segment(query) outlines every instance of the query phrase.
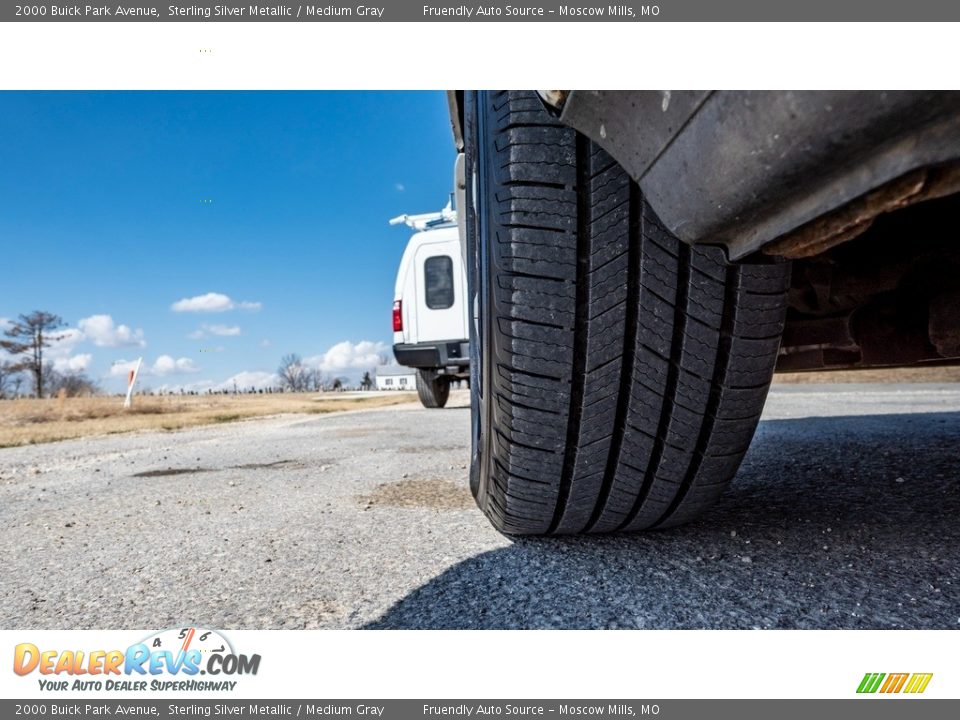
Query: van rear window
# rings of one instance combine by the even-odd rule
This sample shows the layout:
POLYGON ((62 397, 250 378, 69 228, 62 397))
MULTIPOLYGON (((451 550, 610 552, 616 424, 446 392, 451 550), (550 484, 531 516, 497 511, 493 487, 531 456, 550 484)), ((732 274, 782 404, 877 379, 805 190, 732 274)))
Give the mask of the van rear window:
POLYGON ((451 307, 454 302, 453 273, 453 264, 450 256, 434 256, 426 259, 424 264, 425 284, 425 299, 427 307, 431 309, 446 309, 451 307))

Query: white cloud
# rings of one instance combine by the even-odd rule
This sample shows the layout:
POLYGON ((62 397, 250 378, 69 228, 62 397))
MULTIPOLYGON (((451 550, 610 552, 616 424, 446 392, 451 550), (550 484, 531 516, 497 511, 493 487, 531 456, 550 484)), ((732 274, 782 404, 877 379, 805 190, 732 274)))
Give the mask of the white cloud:
POLYGON ((279 378, 276 373, 260 371, 243 371, 232 376, 223 382, 214 386, 214 390, 233 390, 235 385, 239 391, 244 391, 250 388, 258 389, 265 389, 269 387, 279 387, 280 383, 279 378))
POLYGON ((200 340, 206 338, 208 334, 216 336, 237 336, 241 335, 241 328, 238 326, 231 326, 220 324, 209 325, 203 324, 200 328, 188 334, 187 337, 193 340, 200 340))
POLYGON ((116 325, 111 315, 100 314, 81 319, 78 324, 79 330, 85 338, 89 340, 99 347, 142 347, 146 345, 143 336, 143 332, 140 328, 135 330, 126 325, 116 325))
POLYGON ((259 342, 260 347, 264 348, 268 348, 272 346, 272 342, 268 339, 264 339, 259 342))
POLYGON ((274 373, 258 371, 242 371, 219 383, 206 379, 188 383, 168 383, 160 385, 154 388, 158 391, 175 393, 182 392, 191 392, 204 393, 208 390, 216 391, 233 391, 235 387, 240 392, 246 392, 252 388, 256 390, 264 390, 268 388, 278 388, 280 384, 278 376, 274 373))
POLYGON ((194 392, 202 394, 210 390, 217 392, 223 391, 232 392, 235 387, 238 392, 244 393, 252 389, 257 390, 263 390, 280 387, 280 378, 274 373, 257 370, 244 370, 219 383, 212 380, 197 380, 193 382, 183 383, 173 382, 155 386, 154 389, 160 392, 178 393, 183 392, 194 392))
POLYGON ((118 360, 111 364, 109 371, 109 375, 113 377, 127 377, 129 372, 137 367, 137 361, 118 360))
POLYGON ((45 356, 53 360, 66 358, 72 354, 76 345, 85 340, 85 335, 79 330, 75 328, 66 328, 56 331, 57 340, 53 340, 50 345, 45 351, 45 356))
POLYGON ((170 308, 175 312, 221 312, 233 309, 234 305, 233 301, 225 294, 211 292, 204 295, 197 296, 182 299, 174 303, 170 308))
POLYGON ((260 310, 263 305, 259 302, 246 301, 236 302, 227 295, 215 292, 210 292, 205 294, 188 298, 184 298, 172 304, 171 309, 175 312, 223 312, 237 309, 253 311, 260 310))
MULTIPOLYGON (((177 374, 199 373, 200 369, 191 358, 182 357, 177 359, 165 354, 158 357, 152 365, 148 363, 141 368, 141 375, 160 377, 177 374)), ((136 368, 136 361, 118 360, 110 366, 109 375, 116 377, 126 377, 130 371, 136 368)))
POLYGON ((348 341, 343 341, 333 346, 323 354, 306 358, 304 362, 308 365, 317 368, 325 373, 334 374, 368 371, 379 365, 383 364, 383 356, 388 352, 388 347, 385 343, 378 341, 361 341, 355 344, 348 341))
POLYGON ((54 359, 53 366, 57 372, 68 374, 81 372, 85 372, 89 366, 92 359, 92 355, 88 353, 83 353, 67 357, 63 357, 54 359))
MULTIPOLYGON (((65 368, 69 371, 85 370, 89 364, 89 359, 84 367, 76 367, 77 358, 90 358, 90 354, 75 354, 78 345, 88 341, 99 347, 142 347, 146 345, 143 336, 143 331, 122 324, 118 326, 110 315, 95 315, 80 320, 77 327, 62 328, 53 332, 50 344, 44 351, 45 358, 53 362, 56 370, 61 371, 65 368), (75 365, 70 365, 71 360, 75 365)), ((4 318, 0 318, 0 329, 2 329, 4 318)))
POLYGON ((161 355, 156 360, 150 370, 150 375, 161 376, 199 372, 200 368, 196 366, 193 360, 183 357, 176 359, 169 355, 161 355))
POLYGON ((241 330, 239 326, 231 326, 221 325, 204 325, 203 329, 211 334, 219 336, 238 336, 241 334, 241 330))
POLYGON ((192 392, 203 393, 207 390, 213 387, 214 383, 209 380, 205 379, 194 382, 186 383, 164 383, 154 387, 154 390, 158 392, 177 393, 182 392, 192 392))
POLYGON ((404 192, 405 190, 405 185, 402 183, 397 182, 399 183, 395 183, 395 190, 398 192, 404 192))

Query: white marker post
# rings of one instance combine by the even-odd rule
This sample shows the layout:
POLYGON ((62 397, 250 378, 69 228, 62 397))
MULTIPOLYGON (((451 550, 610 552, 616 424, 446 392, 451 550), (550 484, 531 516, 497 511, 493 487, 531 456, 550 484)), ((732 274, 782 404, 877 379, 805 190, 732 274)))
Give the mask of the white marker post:
POLYGON ((139 357, 135 368, 129 371, 127 392, 123 406, 125 408, 131 408, 133 391, 142 363, 142 357, 139 357))

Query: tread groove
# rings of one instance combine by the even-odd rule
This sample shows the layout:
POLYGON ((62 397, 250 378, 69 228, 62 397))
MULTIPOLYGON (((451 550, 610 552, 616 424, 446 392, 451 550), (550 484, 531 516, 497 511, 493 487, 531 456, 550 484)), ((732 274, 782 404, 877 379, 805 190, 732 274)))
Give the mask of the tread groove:
MULTIPOLYGON (((640 490, 629 513, 616 529, 621 530, 629 526, 639 513, 648 496, 660 466, 666 441, 666 434, 671 419, 679 374, 679 362, 671 362, 669 366, 661 410, 652 451, 640 490)), ((682 348, 686 316, 685 309, 689 292, 689 269, 690 247, 681 243, 678 250, 677 295, 674 305, 674 325, 671 346, 671 356, 682 348)))
POLYGON ((585 381, 586 350, 589 310, 589 288, 587 280, 587 273, 589 266, 589 213, 584 190, 588 181, 588 149, 585 137, 578 134, 576 139, 578 207, 577 218, 577 239, 576 295, 573 346, 573 362, 569 410, 563 466, 555 511, 547 532, 554 533, 562 518, 569 498, 580 442, 580 429, 585 381))
POLYGON ((721 401, 721 391, 726 385, 726 373, 730 362, 731 344, 736 320, 737 300, 737 293, 739 286, 740 269, 736 266, 729 266, 725 272, 724 303, 721 321, 720 335, 717 347, 711 387, 704 415, 694 448, 692 459, 677 493, 664 513, 650 527, 658 527, 668 520, 684 502, 698 474, 710 440, 712 436, 721 401))
POLYGON ((624 435, 626 430, 636 356, 637 331, 639 322, 641 253, 640 248, 640 201, 638 187, 631 182, 629 193, 629 208, 627 257, 627 294, 622 357, 618 387, 617 405, 614 418, 612 438, 604 471, 604 477, 594 509, 583 531, 588 532, 595 526, 605 510, 621 458, 624 435))
POLYGON ((562 183, 558 183, 545 181, 517 180, 505 180, 502 184, 506 187, 522 187, 543 188, 547 188, 560 190, 567 189, 567 186, 562 183))
POLYGON ((498 366, 508 372, 527 376, 533 378, 559 382, 561 379, 560 377, 541 373, 532 372, 528 370, 519 369, 500 362, 498 366))

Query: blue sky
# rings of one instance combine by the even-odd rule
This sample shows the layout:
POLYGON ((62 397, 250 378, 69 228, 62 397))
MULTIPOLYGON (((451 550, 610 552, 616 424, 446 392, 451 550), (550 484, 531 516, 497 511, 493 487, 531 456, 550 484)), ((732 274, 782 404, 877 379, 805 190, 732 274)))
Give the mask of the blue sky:
POLYGON ((410 231, 386 224, 395 214, 436 211, 445 203, 451 186, 454 152, 443 92, 0 92, 0 320, 39 308, 61 315, 71 328, 67 338, 50 354, 61 370, 84 370, 110 391, 124 386, 125 362, 144 356, 146 387, 205 387, 222 383, 263 381, 289 352, 297 352, 332 375, 355 376, 380 353, 390 354, 390 312, 397 265, 410 231))

